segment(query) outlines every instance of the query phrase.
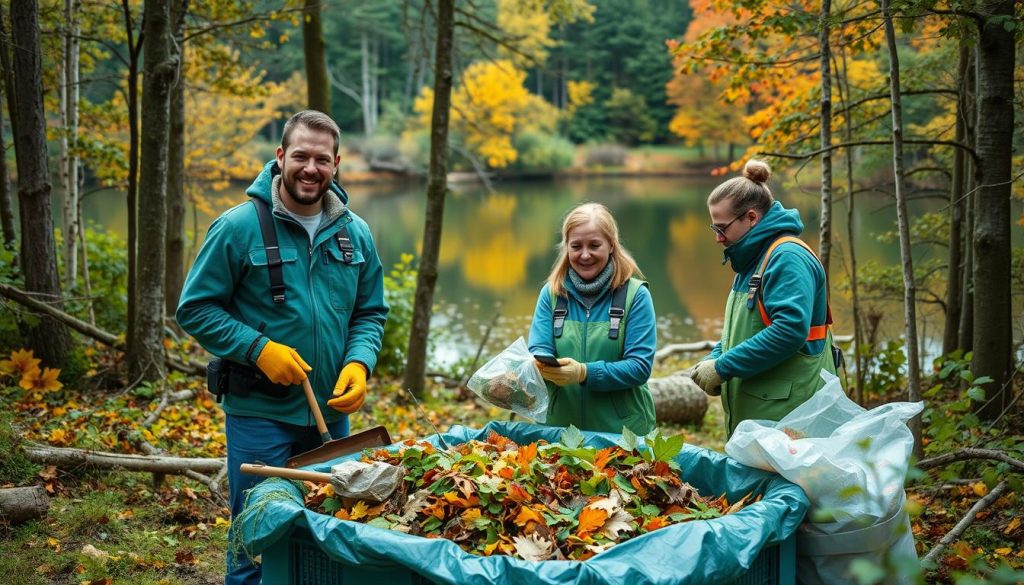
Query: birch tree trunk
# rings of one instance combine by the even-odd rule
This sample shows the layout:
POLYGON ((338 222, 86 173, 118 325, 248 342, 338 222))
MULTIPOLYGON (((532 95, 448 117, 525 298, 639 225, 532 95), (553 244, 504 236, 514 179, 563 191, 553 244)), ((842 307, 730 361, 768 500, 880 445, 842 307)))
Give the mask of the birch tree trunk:
MULTIPOLYGON (((914 276, 904 180, 902 105, 900 91, 900 71, 896 40, 888 0, 881 1, 890 65, 889 70, 893 141, 893 157, 896 204, 901 258, 903 266, 905 330, 908 372, 908 401, 913 402, 921 400, 917 333, 916 324, 916 287, 914 276)), ((914 437, 914 452, 919 458, 922 454, 921 427, 921 418, 919 414, 908 422, 914 437)))
POLYGON ((368 136, 373 134, 374 128, 371 112, 372 103, 371 96, 372 92, 370 78, 371 59, 370 52, 369 33, 364 30, 361 34, 360 42, 361 56, 361 94, 362 98, 360 102, 362 112, 364 133, 368 136))
POLYGON ((820 35, 819 39, 820 51, 821 100, 820 105, 820 140, 823 151, 821 157, 821 204, 819 258, 823 266, 827 283, 829 274, 832 243, 832 157, 830 148, 832 140, 831 72, 830 63, 831 56, 830 41, 830 27, 829 22, 831 6, 831 0, 823 0, 820 17, 820 35))
POLYGON ((185 17, 188 11, 188 0, 174 0, 171 7, 171 20, 173 28, 174 49, 178 62, 176 80, 171 89, 170 104, 170 133, 168 143, 167 200, 167 228, 165 258, 166 263, 164 283, 165 293, 165 314, 172 323, 183 285, 185 258, 185 233, 184 229, 186 200, 184 163, 185 157, 185 107, 184 45, 185 17))
POLYGON ((320 0, 304 0, 302 17, 303 17, 302 31, 307 83, 308 107, 330 115, 330 87, 327 75, 320 0))
POLYGON ((64 53, 61 107, 63 130, 61 137, 61 158, 60 173, 64 195, 63 217, 64 223, 63 243, 64 247, 64 278, 67 287, 74 287, 77 278, 78 268, 78 234, 80 227, 78 177, 79 158, 77 151, 79 87, 79 43, 80 26, 78 15, 81 9, 79 0, 64 0, 64 12, 65 26, 63 44, 64 53))
MULTIPOLYGON (((845 150, 845 165, 847 197, 847 230, 853 327, 853 347, 855 372, 853 393, 856 404, 863 404, 863 392, 865 376, 861 353, 861 345, 863 341, 863 331, 860 312, 857 267, 855 209, 856 189, 853 171, 854 150, 851 146, 845 150)), ((851 100, 846 50, 844 46, 841 51, 843 65, 840 80, 838 84, 843 108, 848 111, 851 100)), ((853 143, 853 126, 847 122, 843 125, 846 143, 853 143)))
POLYGON ((418 396, 423 394, 427 346, 434 291, 438 275, 438 261, 442 230, 444 205, 447 188, 448 140, 452 85, 453 81, 452 62, 454 27, 454 0, 439 0, 437 10, 435 62, 434 75, 435 83, 431 127, 431 143, 428 173, 427 199, 421 261, 418 272, 404 386, 418 396))
MULTIPOLYGON (((57 268, 51 196, 52 189, 48 164, 43 96, 40 32, 37 3, 33 0, 13 0, 10 5, 13 57, 14 92, 18 95, 16 111, 10 117, 17 120, 15 142, 18 176, 18 188, 21 241, 20 253, 27 290, 38 294, 39 299, 63 309, 63 302, 57 268)), ((63 367, 71 347, 70 333, 64 324, 49 318, 42 318, 36 325, 29 328, 29 345, 46 366, 63 367)))
POLYGON ((1014 0, 995 0, 981 3, 980 11, 983 15, 978 44, 978 111, 977 144, 979 189, 975 199, 974 252, 974 312, 972 373, 977 377, 990 376, 992 381, 984 385, 986 401, 978 414, 982 419, 991 420, 1000 415, 1009 403, 1013 368, 1011 281, 1011 174, 1014 122, 1014 76, 1015 56, 1014 33, 1004 28, 1004 19, 1012 20, 1014 15, 1014 0))
POLYGON ((139 269, 137 286, 135 331, 128 346, 128 364, 131 375, 145 380, 159 380, 165 377, 163 341, 166 211, 168 141, 170 134, 170 95, 179 64, 172 49, 172 30, 170 18, 170 3, 166 1, 152 1, 145 4, 143 39, 144 47, 144 80, 142 110, 141 170, 139 194, 139 231, 147 235, 138 242, 139 269))
MULTIPOLYGON (((962 307, 963 285, 962 281, 963 265, 963 203, 966 157, 962 149, 956 148, 954 152, 950 197, 949 216, 950 227, 948 253, 946 308, 943 337, 943 354, 947 354, 958 348, 958 332, 962 307)), ((958 95, 955 132, 955 142, 963 143, 966 136, 966 117, 970 113, 966 110, 965 79, 968 72, 970 49, 961 46, 959 58, 957 78, 958 95)))

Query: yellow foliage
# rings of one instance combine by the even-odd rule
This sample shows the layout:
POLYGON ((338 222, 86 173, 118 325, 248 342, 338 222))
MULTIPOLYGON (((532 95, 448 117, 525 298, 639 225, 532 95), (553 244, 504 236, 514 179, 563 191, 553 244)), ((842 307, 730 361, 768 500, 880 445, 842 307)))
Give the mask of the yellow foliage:
POLYGON ((587 81, 573 81, 571 80, 566 82, 566 87, 568 98, 568 104, 566 110, 570 114, 580 108, 590 104, 594 102, 593 93, 595 87, 594 83, 587 81))
MULTIPOLYGON (((558 111, 541 98, 528 92, 524 85, 527 73, 517 68, 509 59, 493 62, 480 62, 472 64, 464 71, 460 85, 453 89, 451 100, 451 134, 461 138, 472 153, 483 158, 487 165, 493 168, 505 167, 517 159, 518 153, 512 144, 512 138, 516 132, 523 130, 553 131, 557 123, 558 111)), ((414 132, 422 128, 429 128, 434 94, 432 89, 424 88, 412 105, 418 118, 408 132, 414 132)))

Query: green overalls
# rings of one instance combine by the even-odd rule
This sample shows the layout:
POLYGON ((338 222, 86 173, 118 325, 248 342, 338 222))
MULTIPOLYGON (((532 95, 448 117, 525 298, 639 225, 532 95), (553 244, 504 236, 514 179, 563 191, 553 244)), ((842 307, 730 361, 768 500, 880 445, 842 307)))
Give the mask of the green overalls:
MULTIPOLYGON (((832 355, 832 333, 826 326, 812 327, 810 338, 825 339, 824 349, 817 355, 807 355, 801 352, 796 353, 775 367, 746 379, 734 377, 723 383, 721 396, 729 436, 741 420, 754 419, 778 421, 825 385, 819 374, 823 369, 835 375, 836 371, 832 355)), ((722 354, 757 334, 768 326, 767 315, 758 310, 758 306, 749 307, 747 292, 732 289, 726 306, 721 343, 722 354)), ((761 274, 770 255, 770 250, 762 262, 761 274)))
MULTIPOLYGON (((574 424, 585 430, 620 433, 624 425, 638 436, 647 434, 655 428, 655 412, 653 400, 646 383, 636 387, 607 391, 591 391, 578 384, 557 387, 549 382, 548 387, 551 398, 545 424, 555 426, 574 424)), ((556 355, 570 357, 582 363, 601 361, 613 362, 622 359, 625 332, 631 307, 638 288, 647 284, 633 277, 628 281, 624 315, 618 339, 609 339, 610 324, 606 309, 592 308, 584 321, 571 319, 572 312, 565 318, 561 336, 555 338, 556 355), (589 320, 592 314, 595 320, 589 320)), ((555 307, 555 299, 551 298, 551 306, 555 307)))

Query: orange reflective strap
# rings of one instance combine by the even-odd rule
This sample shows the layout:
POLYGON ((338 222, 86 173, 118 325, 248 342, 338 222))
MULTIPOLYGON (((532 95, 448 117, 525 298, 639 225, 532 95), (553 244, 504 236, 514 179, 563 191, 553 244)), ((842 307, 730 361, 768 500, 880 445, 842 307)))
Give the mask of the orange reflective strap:
MULTIPOLYGON (((756 275, 759 279, 763 274, 767 266, 770 257, 774 250, 781 244, 791 242, 800 245, 814 256, 816 260, 820 261, 814 251, 805 242, 798 238, 793 236, 784 236, 773 241, 766 252, 759 270, 756 275)), ((826 323, 822 325, 811 326, 806 341, 817 341, 827 339, 828 331, 833 321, 830 304, 828 287, 826 281, 827 307, 827 312, 826 323)), ((766 327, 771 325, 772 322, 763 303, 762 295, 757 294, 757 305, 762 321, 766 327)))

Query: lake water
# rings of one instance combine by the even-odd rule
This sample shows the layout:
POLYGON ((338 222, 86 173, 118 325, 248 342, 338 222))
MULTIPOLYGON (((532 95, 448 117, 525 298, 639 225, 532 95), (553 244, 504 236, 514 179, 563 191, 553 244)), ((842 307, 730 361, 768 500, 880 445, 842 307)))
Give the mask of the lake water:
MULTIPOLYGON (((432 325, 436 362, 449 362, 459 356, 472 355, 496 311, 500 314, 484 355, 491 354, 519 336, 527 336, 534 303, 555 258, 562 216, 579 202, 596 201, 608 206, 618 221, 623 243, 632 253, 648 279, 659 321, 659 344, 718 338, 725 298, 734 274, 728 265, 722 265, 722 251, 709 227, 705 197, 720 180, 710 178, 600 178, 526 182, 498 182, 491 193, 478 184, 455 184, 446 200, 435 315, 432 325)), ((385 267, 398 262, 402 254, 420 252, 425 204, 425 185, 418 183, 349 185, 350 208, 369 222, 385 267)), ((882 244, 873 235, 895 229, 896 214, 892 199, 878 194, 858 197, 855 224, 859 267, 870 261, 885 265, 899 265, 899 244, 882 244)), ((816 248, 820 210, 817 188, 784 188, 773 184, 773 192, 786 206, 800 209, 805 225, 804 239, 816 248)), ((101 191, 85 199, 84 216, 123 234, 127 228, 123 194, 101 191)), ((847 281, 846 202, 835 204, 833 229, 838 238, 833 257, 832 281, 847 281)), ((901 298, 867 301, 888 317, 882 320, 882 336, 899 336, 903 326, 901 298)), ((852 334, 850 300, 834 287, 832 299, 836 334, 852 334)), ((919 309, 921 334, 930 339, 941 338, 941 313, 927 304, 919 309)), ((911 215, 944 207, 941 199, 911 201, 911 215)), ((243 185, 232 194, 218 194, 217 211, 244 200, 243 185)), ((946 250, 921 246, 914 254, 917 262, 946 250)), ((198 213, 199 240, 214 217, 198 213)), ((1014 236, 1019 242, 1021 228, 1015 225, 1014 236)))

